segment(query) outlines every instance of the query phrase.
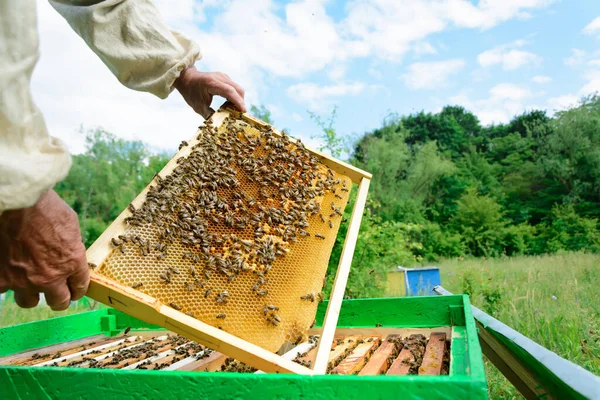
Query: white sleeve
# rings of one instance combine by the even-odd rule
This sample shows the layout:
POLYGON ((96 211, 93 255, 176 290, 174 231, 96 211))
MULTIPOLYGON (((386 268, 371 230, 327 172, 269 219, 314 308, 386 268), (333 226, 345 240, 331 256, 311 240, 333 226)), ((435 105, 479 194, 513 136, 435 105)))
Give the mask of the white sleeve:
POLYGON ((43 116, 33 101, 30 90, 30 79, 39 55, 35 0, 2 0, 0 4, 0 214, 5 210, 29 207, 36 203, 42 193, 67 176, 71 163, 71 158, 65 146, 57 139, 49 136, 43 116))
POLYGON ((183 69, 191 65, 200 58, 200 51, 197 44, 179 33, 169 29, 150 0, 49 0, 50 4, 65 18, 73 29, 102 60, 123 85, 134 90, 149 92, 161 98, 166 98, 173 89, 173 84, 183 69))

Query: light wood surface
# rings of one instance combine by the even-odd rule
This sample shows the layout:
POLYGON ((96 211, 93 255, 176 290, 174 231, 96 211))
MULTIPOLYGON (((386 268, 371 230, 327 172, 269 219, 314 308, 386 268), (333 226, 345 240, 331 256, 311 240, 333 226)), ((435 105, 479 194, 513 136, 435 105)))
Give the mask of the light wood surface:
POLYGON ((317 374, 325 374, 327 369, 329 352, 333 341, 350 269, 366 201, 369 188, 370 180, 366 178, 362 178, 360 182, 354 208, 350 219, 347 233, 337 270, 325 317, 323 324, 323 330, 320 339, 316 357, 314 369, 317 374))

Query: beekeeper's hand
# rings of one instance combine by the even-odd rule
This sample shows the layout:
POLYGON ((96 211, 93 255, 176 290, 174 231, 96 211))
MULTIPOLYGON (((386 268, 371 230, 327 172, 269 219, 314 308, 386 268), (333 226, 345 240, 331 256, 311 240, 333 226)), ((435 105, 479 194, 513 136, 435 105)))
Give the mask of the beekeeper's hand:
POLYGON ((210 106, 214 95, 222 96, 234 104, 239 111, 246 112, 244 101, 244 89, 236 83, 231 80, 226 74, 219 72, 200 72, 193 65, 184 70, 174 84, 175 88, 179 91, 185 100, 198 114, 202 115, 206 119, 211 115, 210 106))
POLYGON ((87 291, 89 280, 89 270, 86 260, 85 247, 82 242, 77 215, 52 189, 43 194, 34 206, 18 210, 9 210, 0 215, 0 293, 13 289, 16 303, 23 308, 35 307, 39 301, 39 293, 44 293, 47 304, 55 311, 67 309, 71 301, 80 299, 87 291))

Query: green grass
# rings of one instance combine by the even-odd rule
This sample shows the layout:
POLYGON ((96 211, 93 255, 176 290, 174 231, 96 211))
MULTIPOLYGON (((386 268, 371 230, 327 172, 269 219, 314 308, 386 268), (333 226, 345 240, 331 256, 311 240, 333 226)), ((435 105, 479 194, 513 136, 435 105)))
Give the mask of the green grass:
POLYGON ((22 309, 17 306, 13 299, 12 292, 8 292, 2 302, 0 302, 0 327, 14 325, 33 321, 42 320, 72 314, 88 311, 105 306, 92 300, 85 298, 70 306, 68 310, 57 312, 51 310, 48 306, 40 304, 36 307, 29 309, 22 309))
MULTIPOLYGON (((469 293, 473 304, 546 348, 600 376, 600 289, 600 255, 570 253, 557 255, 487 259, 445 260, 439 262, 443 287, 454 293, 469 293)), ((486 369, 491 399, 520 398, 519 392, 487 361, 486 369)))

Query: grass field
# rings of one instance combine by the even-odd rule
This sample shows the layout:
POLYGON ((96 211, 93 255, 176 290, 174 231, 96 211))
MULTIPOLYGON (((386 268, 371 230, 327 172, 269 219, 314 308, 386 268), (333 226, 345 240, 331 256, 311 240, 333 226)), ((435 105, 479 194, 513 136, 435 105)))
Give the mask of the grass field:
MULTIPOLYGON (((548 349, 600 376, 600 270, 600 255, 584 254, 566 254, 549 256, 461 260, 446 260, 439 262, 443 287, 454 293, 469 293, 473 304, 548 349)), ((505 399, 520 398, 519 394, 511 385, 490 363, 485 362, 491 399, 505 399)))
MULTIPOLYGON (((582 366, 600 376, 600 292, 598 286, 600 279, 600 255, 580 254, 566 254, 537 257, 523 257, 488 259, 446 260, 436 263, 441 269, 443 287, 454 293, 470 293, 472 303, 538 343, 561 356, 582 366)), ((19 309, 12 301, 4 301, 0 307, 0 326, 4 326, 89 310, 90 306, 83 301, 63 312, 54 312, 45 307, 38 307, 28 310, 19 309)), ((505 399, 520 398, 519 394, 490 363, 486 364, 491 399, 505 399)))

